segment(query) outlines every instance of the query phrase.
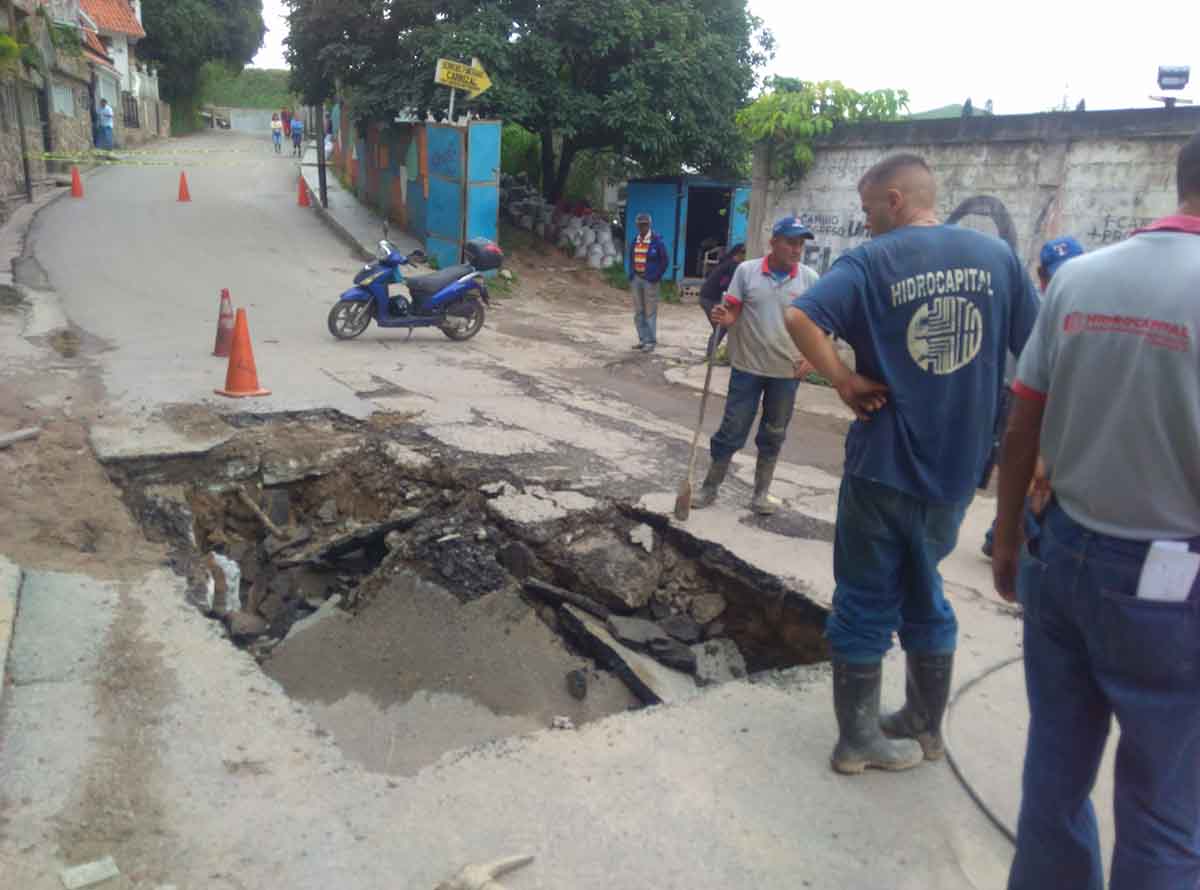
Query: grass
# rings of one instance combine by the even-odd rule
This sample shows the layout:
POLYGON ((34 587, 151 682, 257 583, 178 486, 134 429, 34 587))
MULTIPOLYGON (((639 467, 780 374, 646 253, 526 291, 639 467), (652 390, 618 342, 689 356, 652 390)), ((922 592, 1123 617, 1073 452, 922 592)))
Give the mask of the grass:
POLYGON ((618 263, 605 269, 601 270, 601 275, 608 284, 613 288, 626 291, 630 290, 630 281, 622 263, 618 263))

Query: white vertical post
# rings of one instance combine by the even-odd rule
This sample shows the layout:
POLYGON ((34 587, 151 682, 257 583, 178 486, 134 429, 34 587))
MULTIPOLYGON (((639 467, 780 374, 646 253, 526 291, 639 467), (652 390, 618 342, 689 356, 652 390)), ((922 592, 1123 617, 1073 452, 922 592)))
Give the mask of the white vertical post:
POLYGON ((456 92, 456 88, 450 88, 450 98, 448 116, 450 124, 454 124, 454 109, 456 92))

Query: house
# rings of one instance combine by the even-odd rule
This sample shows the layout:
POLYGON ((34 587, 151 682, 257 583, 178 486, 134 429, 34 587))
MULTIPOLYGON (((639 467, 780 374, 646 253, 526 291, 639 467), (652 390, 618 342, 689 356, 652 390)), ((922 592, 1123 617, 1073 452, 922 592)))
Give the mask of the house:
POLYGON ((96 47, 89 38, 88 45, 94 54, 108 59, 116 73, 119 95, 113 95, 112 72, 97 68, 96 75, 95 103, 104 97, 115 110, 114 137, 118 146, 132 146, 169 133, 170 125, 169 110, 160 100, 157 74, 154 70, 136 61, 136 43, 147 35, 142 25, 141 0, 79 0, 86 29, 91 30, 101 47, 96 47))

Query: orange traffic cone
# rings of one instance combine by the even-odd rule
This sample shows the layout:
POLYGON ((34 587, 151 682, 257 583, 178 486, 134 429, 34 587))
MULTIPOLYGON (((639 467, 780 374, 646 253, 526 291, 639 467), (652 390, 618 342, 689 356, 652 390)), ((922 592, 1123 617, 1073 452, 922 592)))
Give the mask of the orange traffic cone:
POLYGON ((298 206, 303 207, 311 207, 307 186, 302 175, 299 177, 298 200, 298 206))
POLYGON ((246 309, 238 308, 233 333, 231 353, 228 366, 225 388, 213 390, 218 395, 235 398, 262 396, 270 395, 270 391, 260 387, 253 355, 247 320, 246 309))
POLYGON ((226 357, 230 355, 234 326, 234 316, 229 289, 222 289, 219 304, 219 312, 213 356, 226 357))
POLYGON ((78 167, 74 166, 71 169, 71 196, 74 198, 83 198, 83 188, 78 167))
POLYGON ((185 172, 181 172, 179 184, 178 202, 189 202, 191 201, 189 188, 185 172))

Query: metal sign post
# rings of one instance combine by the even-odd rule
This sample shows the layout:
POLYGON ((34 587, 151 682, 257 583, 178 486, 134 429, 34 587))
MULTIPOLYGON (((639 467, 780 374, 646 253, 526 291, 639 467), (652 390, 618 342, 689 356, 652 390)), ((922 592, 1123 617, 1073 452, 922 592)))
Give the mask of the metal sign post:
POLYGON ((454 123, 454 109, 457 90, 461 89, 467 92, 469 98, 474 98, 491 87, 492 81, 483 68, 478 58, 473 58, 470 65, 446 59, 438 59, 434 78, 436 83, 450 88, 450 96, 448 114, 450 123, 454 123))

